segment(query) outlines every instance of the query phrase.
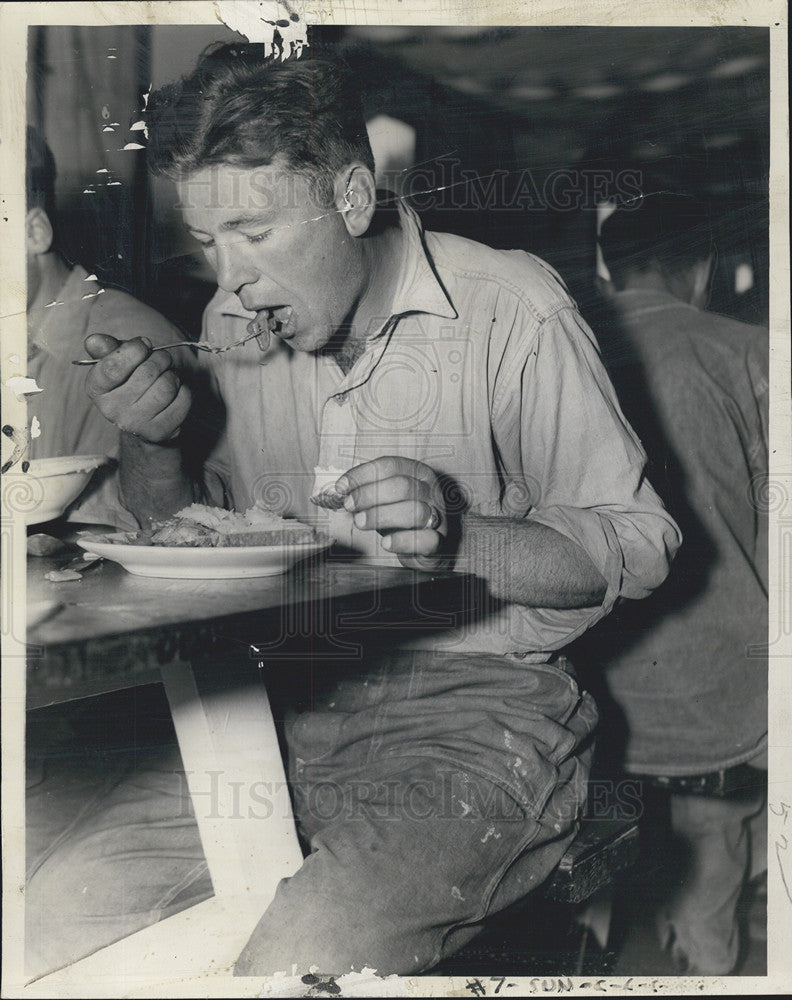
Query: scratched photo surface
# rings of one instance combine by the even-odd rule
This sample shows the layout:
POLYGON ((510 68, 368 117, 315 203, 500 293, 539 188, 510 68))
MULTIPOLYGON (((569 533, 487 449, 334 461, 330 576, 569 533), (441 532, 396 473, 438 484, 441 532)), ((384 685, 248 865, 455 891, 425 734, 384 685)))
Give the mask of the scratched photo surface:
MULTIPOLYGON (((344 976, 336 969, 299 970, 276 981, 231 974, 278 882, 296 873, 309 845, 295 830, 293 780, 304 762, 283 761, 284 732, 295 712, 312 713, 315 694, 343 661, 361 668, 366 637, 375 632, 425 642, 499 610, 471 574, 427 574, 407 584, 397 564, 374 560, 350 574, 346 554, 321 542, 276 571, 284 576, 243 575, 231 542, 230 570, 209 580, 191 567, 215 525, 196 532, 176 566, 138 576, 76 540, 83 529, 108 532, 123 550, 141 548, 135 517, 119 508, 118 430, 100 423, 85 390, 92 332, 123 338, 147 335, 155 348, 198 343, 219 281, 209 257, 185 226, 180 192, 148 166, 147 106, 153 92, 193 71, 200 54, 214 43, 245 43, 253 6, 223 4, 227 16, 213 24, 30 24, 25 33, 28 196, 24 213, 15 205, 19 249, 27 252, 27 358, 3 349, 4 394, 26 400, 26 423, 3 419, 3 541, 26 547, 26 582, 12 598, 27 605, 27 632, 10 630, 9 567, 24 567, 25 556, 4 555, 4 641, 26 657, 24 765, 4 752, 4 770, 21 783, 8 800, 27 818, 3 855, 27 897, 5 902, 4 996, 526 996, 541 993, 635 992, 637 995, 776 992, 768 952, 775 922, 788 930, 792 869, 786 859, 792 808, 785 795, 768 793, 768 587, 781 650, 788 646, 783 592, 768 573, 784 543, 785 480, 768 475, 768 327, 773 328, 771 226, 771 25, 552 26, 303 23, 298 9, 272 3, 274 55, 287 60, 340 52, 361 83, 379 207, 416 212, 424 228, 545 261, 563 284, 595 338, 621 407, 643 444, 657 437, 647 383, 616 323, 613 293, 622 271, 608 269, 610 216, 628 217, 653 199, 685 199, 682 227, 672 232, 690 251, 704 226, 715 250, 703 277, 706 309, 723 318, 724 342, 745 330, 758 344, 758 373, 735 374, 735 385, 763 383, 752 414, 731 385, 722 420, 736 420, 751 452, 733 466, 715 427, 705 428, 711 492, 697 499, 707 511, 732 502, 743 474, 738 566, 724 577, 725 551, 673 490, 685 491, 673 447, 650 455, 649 477, 682 528, 685 588, 664 598, 653 616, 632 616, 624 604, 567 650, 580 686, 596 700, 600 720, 578 833, 542 886, 455 928, 462 947, 415 972, 380 979, 374 969, 344 976), (677 704, 647 670, 639 696, 623 670, 632 643, 652 662, 652 636, 671 618, 697 651, 703 680, 692 669, 671 671, 677 704), (628 763, 634 749, 627 716, 649 720, 654 749, 682 740, 667 772, 628 763), (53 456, 82 456, 70 500, 53 500, 42 463, 53 456), (686 971, 677 937, 687 933, 729 963, 729 972, 686 971), (110 869, 102 860, 118 850, 125 877, 125 912, 108 915, 100 888, 110 869), (173 824, 173 869, 154 873, 145 824, 173 824), (672 907, 694 875, 705 888, 675 929, 672 907), (138 774, 148 811, 135 811, 126 796, 130 774, 138 774), (709 841, 694 854, 683 834, 709 824, 709 841), (704 640, 683 604, 704 601, 704 640), (723 733, 739 732, 740 750, 724 751, 723 733), (721 684, 723 703, 702 705, 721 684)), ((249 501, 321 534, 344 518, 344 466, 253 469, 249 501)), ((171 350, 180 374, 207 406, 183 434, 195 462, 208 455, 223 426, 232 398, 218 405, 194 350, 171 350)), ((453 454, 476 431, 443 423, 443 396, 423 370, 415 369, 409 404, 413 429, 431 436, 433 427, 453 454)), ((281 310, 235 316, 240 334, 224 357, 251 357, 266 387, 267 353, 291 318, 281 310)), ((437 340, 416 347, 406 364, 458 365, 457 381, 472 377, 462 353, 437 340)), ((457 773, 447 769, 446 824, 461 823, 457 773)), ((645 283, 650 296, 638 328, 662 331, 656 312, 669 306, 645 283)), ((701 394, 722 392, 720 346, 712 362, 694 355, 711 379, 701 394)), ((369 888, 384 899, 401 876, 391 862, 381 884, 369 888)), ((471 868, 501 834, 485 829, 471 868)), ((374 793, 362 780, 355 786, 359 810, 374 793)), ((428 527, 454 532, 432 506, 428 527)))

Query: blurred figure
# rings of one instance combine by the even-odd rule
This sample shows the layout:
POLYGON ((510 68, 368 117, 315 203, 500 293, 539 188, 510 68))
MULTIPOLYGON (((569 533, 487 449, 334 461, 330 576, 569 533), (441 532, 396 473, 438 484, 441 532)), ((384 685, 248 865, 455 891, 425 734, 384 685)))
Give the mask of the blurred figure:
MULTIPOLYGON (((84 389, 89 368, 72 366, 71 360, 86 357, 83 341, 91 333, 109 334, 121 341, 144 335, 154 345, 184 340, 180 332, 153 310, 124 292, 102 287, 81 265, 69 266, 59 249, 57 216, 54 197, 55 165, 50 149, 34 130, 27 129, 27 203, 26 226, 28 346, 28 372, 43 390, 28 397, 32 459, 75 454, 103 454, 117 457, 121 431, 100 413, 84 389)), ((172 735, 166 724, 160 734, 143 706, 141 713, 120 710, 111 722, 103 717, 108 700, 85 699, 66 705, 28 714, 26 724, 26 867, 28 880, 46 862, 52 848, 90 809, 93 801, 129 769, 130 756, 139 764, 157 741, 164 742, 172 735), (134 730, 121 721, 131 717, 134 730), (145 737, 139 726, 147 725, 145 737)), ((116 469, 105 466, 64 516, 73 521, 137 528, 137 520, 125 507, 116 469)), ((178 831, 187 843, 199 845, 196 825, 190 814, 185 814, 178 831)), ((189 351, 182 351, 180 376, 191 359, 189 351)), ((138 691, 119 694, 141 705, 138 691)), ((201 874, 206 865, 200 860, 196 866, 201 874)), ((57 909, 60 901, 54 896, 50 904, 57 909)), ((94 839, 93 848, 99 852, 102 846, 94 839)), ((169 902, 171 913, 179 898, 169 902)), ((181 766, 177 754, 172 767, 181 766)))
MULTIPOLYGON (((71 365, 72 360, 85 357, 84 340, 91 333, 103 333, 124 340, 143 335, 155 344, 166 344, 184 339, 178 330, 157 313, 122 291, 103 287, 81 265, 69 266, 59 248, 55 187, 56 166, 51 152, 40 134, 28 127, 26 149, 26 229, 28 350, 28 375, 36 380, 42 392, 28 396, 28 412, 31 425, 31 459, 78 454, 102 454, 117 457, 119 445, 119 429, 103 416, 84 391, 88 369, 71 365)), ((119 497, 117 476, 111 466, 98 471, 87 491, 66 514, 71 521, 110 523, 135 528, 136 520, 125 509, 119 497)))
MULTIPOLYGON (((768 332, 706 311, 714 254, 707 210, 696 198, 661 192, 622 205, 602 224, 600 246, 611 280, 597 279, 612 313, 612 323, 602 331, 603 355, 623 407, 649 455, 649 477, 682 530, 684 542, 666 582, 646 601, 626 603, 595 637, 609 693, 626 722, 624 766, 630 773, 675 777, 709 775, 743 765, 766 769, 767 723, 767 520, 761 497, 768 466, 768 332)), ((732 973, 739 954, 735 907, 746 879, 766 869, 765 808, 761 780, 731 796, 670 795, 672 831, 683 843, 688 862, 659 921, 661 937, 681 971, 695 975, 732 973)))

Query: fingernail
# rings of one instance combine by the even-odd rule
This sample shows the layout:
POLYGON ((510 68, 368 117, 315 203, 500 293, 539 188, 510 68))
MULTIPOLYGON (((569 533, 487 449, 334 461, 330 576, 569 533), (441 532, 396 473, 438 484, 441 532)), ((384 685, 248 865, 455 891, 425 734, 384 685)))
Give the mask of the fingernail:
POLYGON ((392 540, 390 536, 384 536, 381 542, 382 547, 386 550, 390 552, 392 545, 392 540))
POLYGON ((356 506, 354 498, 350 495, 345 499, 344 504, 344 508, 348 511, 353 512, 356 506))
POLYGON ((147 337, 141 337, 142 342, 150 349, 153 348, 153 342, 147 337))
POLYGON ((354 520, 355 525, 360 529, 365 529, 367 522, 367 517, 365 513, 362 513, 355 515, 354 520))
POLYGON ((344 494, 348 492, 350 488, 349 480, 343 475, 335 484, 335 488, 338 493, 344 494))

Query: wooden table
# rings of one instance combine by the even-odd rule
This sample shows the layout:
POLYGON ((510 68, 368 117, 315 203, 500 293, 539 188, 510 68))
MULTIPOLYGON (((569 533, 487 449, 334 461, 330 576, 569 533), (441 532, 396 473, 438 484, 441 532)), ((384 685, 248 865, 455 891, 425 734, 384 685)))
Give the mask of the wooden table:
POLYGON ((382 629, 429 632, 443 631, 459 623, 464 608, 471 609, 482 600, 475 578, 453 573, 425 574, 399 568, 372 567, 322 556, 305 560, 287 574, 250 580, 168 580, 132 576, 115 563, 101 561, 85 571, 81 581, 50 582, 45 574, 69 564, 74 558, 74 550, 58 558, 28 558, 28 604, 32 611, 53 605, 45 618, 28 630, 27 706, 35 708, 159 680, 161 668, 176 659, 188 660, 203 656, 213 648, 237 648, 241 658, 260 660, 306 655, 310 644, 314 656, 354 654, 360 638, 382 629))
MULTIPOLYGON (((164 977, 205 974, 207 932, 214 934, 211 959, 216 972, 227 971, 281 880, 302 864, 274 723, 262 677, 269 660, 356 656, 361 638, 389 628, 389 635, 444 630, 454 626, 481 597, 475 578, 459 574, 431 574, 339 562, 326 554, 302 562, 287 574, 255 580, 186 581, 134 577, 114 563, 102 562, 87 569, 79 582, 50 582, 45 575, 73 560, 74 551, 60 558, 28 558, 28 599, 31 609, 50 612, 28 632, 27 706, 32 709, 162 679, 168 697, 202 841, 215 890, 215 899, 139 933, 57 974, 58 982, 79 982, 78 975, 111 975, 120 961, 131 975, 146 977, 147 967, 161 986, 164 977), (272 808, 267 822, 240 820, 239 794, 254 786, 267 788, 272 808), (168 925, 174 929, 167 969, 150 956, 153 942, 161 941, 168 925)), ((43 989, 50 976, 25 990, 43 989)))

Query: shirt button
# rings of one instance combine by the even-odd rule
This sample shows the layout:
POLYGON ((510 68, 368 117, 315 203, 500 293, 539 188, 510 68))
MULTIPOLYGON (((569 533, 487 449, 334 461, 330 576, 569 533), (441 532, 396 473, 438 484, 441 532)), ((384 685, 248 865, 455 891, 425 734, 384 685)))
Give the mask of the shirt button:
POLYGON ((347 392, 342 392, 335 395, 335 399, 336 403, 340 406, 344 405, 347 401, 347 392))

